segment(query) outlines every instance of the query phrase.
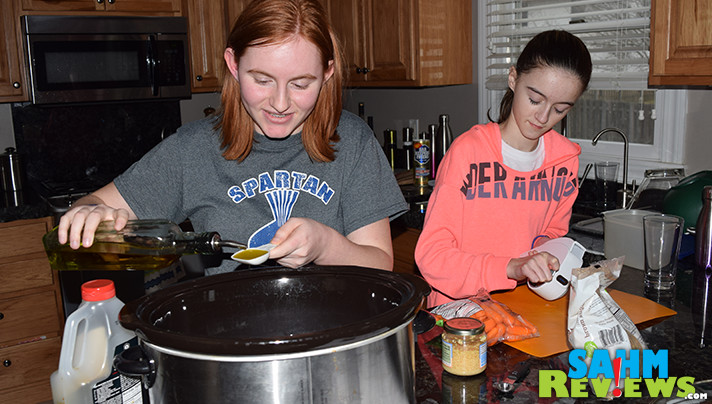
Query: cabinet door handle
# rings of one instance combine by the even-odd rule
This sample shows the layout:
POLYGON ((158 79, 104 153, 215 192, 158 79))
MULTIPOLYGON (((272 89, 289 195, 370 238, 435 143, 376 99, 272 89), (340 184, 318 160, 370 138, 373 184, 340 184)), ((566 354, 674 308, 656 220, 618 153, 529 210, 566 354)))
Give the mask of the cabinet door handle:
POLYGON ((196 78, 197 81, 202 81, 203 78, 202 75, 197 75, 196 78))
POLYGON ((361 68, 357 67, 356 70, 356 72, 360 74, 361 73, 366 74, 370 72, 370 69, 366 67, 361 68))
POLYGON ((19 89, 21 86, 20 82, 14 81, 16 82, 12 82, 14 83, 12 84, 14 88, 19 89))
POLYGON ((1 321, 4 317, 4 315, 1 311, 0 313, 0 319, 1 321))
POLYGON ((115 0, 109 0, 107 1, 111 4, 115 3, 115 0))
POLYGON ((6 367, 10 367, 12 364, 11 360, 7 359, 3 361, 3 365, 6 367))
POLYGON ((104 0, 96 0, 98 4, 103 4, 104 0))

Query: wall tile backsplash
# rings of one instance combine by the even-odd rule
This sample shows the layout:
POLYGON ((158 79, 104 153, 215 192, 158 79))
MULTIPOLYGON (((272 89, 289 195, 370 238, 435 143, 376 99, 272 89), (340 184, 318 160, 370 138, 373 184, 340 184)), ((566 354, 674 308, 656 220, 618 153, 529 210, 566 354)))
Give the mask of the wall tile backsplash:
POLYGON ((35 188, 41 183, 82 183, 92 190, 109 182, 142 156, 164 137, 174 133, 181 123, 179 101, 119 103, 61 106, 39 106, 28 104, 13 104, 12 112, 16 147, 24 162, 28 180, 35 188))

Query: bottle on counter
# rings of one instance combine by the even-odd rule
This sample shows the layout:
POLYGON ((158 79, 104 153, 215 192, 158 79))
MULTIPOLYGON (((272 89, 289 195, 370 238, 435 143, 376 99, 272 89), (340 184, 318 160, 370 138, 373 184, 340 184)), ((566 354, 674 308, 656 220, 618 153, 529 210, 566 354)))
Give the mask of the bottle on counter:
POLYGON ((386 156, 392 170, 395 171, 396 162, 396 154, 397 142, 396 144, 397 131, 388 129, 384 132, 385 144, 386 142, 385 150, 386 156))
POLYGON ((404 167, 406 171, 412 171, 414 163, 413 156, 413 128, 409 127, 403 128, 403 133, 404 167))
POLYGON ((431 174, 432 179, 436 178, 438 168, 453 140, 452 134, 449 123, 449 117, 446 113, 439 116, 439 125, 435 137, 433 137, 433 166, 431 174))
POLYGON ((434 157, 436 152, 435 147, 437 146, 434 144, 437 136, 437 124, 429 124, 428 127, 427 138, 430 139, 430 166, 429 171, 430 179, 434 179, 435 168, 435 164, 434 157))
POLYGON ((366 120, 365 113, 365 105, 363 102, 359 102, 358 105, 358 116, 365 121, 366 120))
POLYGON ((43 236, 43 243, 52 268, 58 270, 151 270, 165 268, 176 262, 184 254, 216 254, 221 252, 223 247, 246 248, 244 244, 222 239, 217 232, 185 232, 175 223, 165 220, 132 220, 121 230, 115 230, 113 221, 102 222, 96 230, 94 242, 90 248, 81 247, 75 251, 67 244, 59 244, 57 227, 43 236))
POLYGON ((422 190, 426 189, 428 186, 428 182, 430 178, 431 158, 431 141, 427 134, 423 131, 418 139, 414 139, 413 144, 414 176, 414 184, 422 190))
POLYGON ((124 328, 119 324, 119 313, 124 305, 116 296, 113 280, 98 279, 86 282, 81 287, 82 301, 79 307, 68 317, 65 325, 58 369, 51 376, 50 381, 54 404, 100 404, 118 402, 128 402, 139 404, 147 401, 146 391, 140 379, 121 375, 113 367, 113 359, 116 354, 138 344, 136 334, 124 328))
POLYGON ((693 289, 691 307, 694 325, 700 339, 699 346, 702 348, 710 344, 712 337, 712 295, 712 186, 704 186, 702 193, 703 204, 695 228, 695 267, 693 271, 693 289))

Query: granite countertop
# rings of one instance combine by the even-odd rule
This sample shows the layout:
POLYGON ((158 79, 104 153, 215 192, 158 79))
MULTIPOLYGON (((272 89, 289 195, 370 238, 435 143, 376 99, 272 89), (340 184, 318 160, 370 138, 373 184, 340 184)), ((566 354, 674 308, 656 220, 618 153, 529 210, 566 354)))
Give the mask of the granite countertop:
MULTIPOLYGON (((568 398, 539 398, 538 370, 549 369, 568 370, 568 352, 545 358, 537 358, 500 343, 488 348, 488 365, 484 374, 468 378, 455 377, 444 372, 440 363, 440 348, 438 343, 424 344, 426 334, 422 334, 416 344, 416 402, 420 404, 455 403, 475 403, 510 402, 514 403, 551 402, 579 403, 596 402, 595 398, 580 399, 568 398), (501 379, 518 364, 526 360, 530 365, 530 372, 513 394, 504 396, 492 387, 493 381, 501 379)), ((675 294, 669 297, 651 296, 646 297, 674 310, 677 314, 640 330, 649 350, 669 349, 669 376, 693 376, 697 384, 712 377, 712 351, 709 332, 706 348, 699 345, 702 339, 698 303, 700 294, 705 292, 701 288, 702 282, 693 282, 694 257, 688 257, 680 261, 675 294), (693 291, 697 294, 694 303, 692 299, 693 291)), ((643 297, 643 271, 624 266, 620 277, 609 287, 643 297)), ((669 399, 642 397, 638 398, 618 398, 615 402, 668 402, 669 399)), ((712 399, 712 386, 708 383, 700 385, 696 384, 696 392, 707 391, 712 399)), ((437 326, 429 332, 441 333, 437 326)), ((640 390, 645 397, 648 391, 644 387, 640 390)), ((706 294, 712 298, 712 285, 706 294)), ((700 401, 686 400, 691 403, 700 401)), ((594 397, 592 392, 588 397, 594 397)))

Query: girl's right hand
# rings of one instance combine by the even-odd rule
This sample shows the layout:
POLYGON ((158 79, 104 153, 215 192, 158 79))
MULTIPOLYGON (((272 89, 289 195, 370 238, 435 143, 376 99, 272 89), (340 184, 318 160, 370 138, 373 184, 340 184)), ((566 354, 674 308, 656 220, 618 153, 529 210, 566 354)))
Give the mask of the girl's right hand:
POLYGON ((560 264, 557 258, 551 254, 546 252, 532 252, 527 257, 512 258, 507 266, 507 276, 518 281, 523 280, 527 280, 533 284, 551 281, 553 272, 559 269, 560 264))
POLYGON ((71 249, 78 249, 80 246, 89 247, 93 244, 94 239, 94 235, 99 224, 103 221, 114 221, 116 230, 122 229, 126 224, 129 219, 130 213, 125 209, 116 209, 104 204, 80 204, 74 206, 61 217, 58 228, 58 240, 60 244, 64 244, 68 241, 71 249))

